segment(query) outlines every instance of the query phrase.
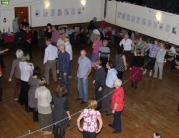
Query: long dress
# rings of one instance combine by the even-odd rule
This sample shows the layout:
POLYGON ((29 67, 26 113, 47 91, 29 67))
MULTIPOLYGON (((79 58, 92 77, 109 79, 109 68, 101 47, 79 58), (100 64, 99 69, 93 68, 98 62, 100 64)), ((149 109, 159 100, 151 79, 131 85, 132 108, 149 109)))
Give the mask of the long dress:
POLYGON ((28 106, 32 108, 37 108, 37 99, 35 97, 35 92, 36 90, 39 86, 39 79, 37 78, 33 78, 31 75, 28 82, 28 83, 30 86, 30 88, 28 92, 28 106))
POLYGON ((53 112, 53 123, 56 123, 56 127, 59 127, 64 130, 69 124, 68 118, 67 118, 68 116, 66 112, 67 111, 69 111, 68 102, 68 101, 67 97, 60 97, 62 98, 57 97, 56 93, 55 95, 53 95, 52 101, 52 105, 54 105, 53 112), (62 120, 64 121, 61 121, 62 120))

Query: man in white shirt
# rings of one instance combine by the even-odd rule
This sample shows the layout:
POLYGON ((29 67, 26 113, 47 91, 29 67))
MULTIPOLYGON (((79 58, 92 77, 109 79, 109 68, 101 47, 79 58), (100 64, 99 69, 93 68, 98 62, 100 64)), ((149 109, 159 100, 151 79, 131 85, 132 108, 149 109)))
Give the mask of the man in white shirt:
POLYGON ((47 83, 48 86, 49 84, 49 73, 50 69, 52 70, 53 78, 56 83, 57 79, 56 66, 56 58, 58 58, 58 51, 56 46, 55 48, 52 44, 51 46, 51 41, 52 40, 48 39, 46 41, 46 46, 47 46, 45 50, 44 60, 43 64, 45 65, 45 79, 47 83))
POLYGON ((124 50, 124 54, 126 57, 127 63, 129 64, 132 58, 132 52, 131 54, 132 46, 132 40, 127 37, 129 37, 128 34, 125 34, 124 37, 119 44, 121 46, 123 46, 124 50))
MULTIPOLYGON (((65 41, 65 51, 69 53, 70 57, 70 61, 71 61, 73 57, 72 48, 72 47, 69 41, 69 38, 65 38, 64 41, 65 39, 64 43, 65 41)), ((68 76, 70 79, 72 76, 71 66, 69 63, 68 76)))
POLYGON ((66 37, 65 33, 61 33, 60 37, 57 42, 57 46, 64 44, 63 45, 65 44, 64 40, 66 37))

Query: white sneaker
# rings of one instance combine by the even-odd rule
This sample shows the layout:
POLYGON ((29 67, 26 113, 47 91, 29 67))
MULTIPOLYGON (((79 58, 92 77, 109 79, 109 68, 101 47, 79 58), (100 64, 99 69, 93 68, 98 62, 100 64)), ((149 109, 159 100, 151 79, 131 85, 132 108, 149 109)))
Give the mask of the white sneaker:
POLYGON ((13 99, 17 101, 19 99, 17 98, 13 99))
POLYGON ((152 75, 152 71, 150 71, 149 75, 151 78, 152 75))
POLYGON ((143 74, 144 76, 146 73, 146 71, 144 71, 143 74))

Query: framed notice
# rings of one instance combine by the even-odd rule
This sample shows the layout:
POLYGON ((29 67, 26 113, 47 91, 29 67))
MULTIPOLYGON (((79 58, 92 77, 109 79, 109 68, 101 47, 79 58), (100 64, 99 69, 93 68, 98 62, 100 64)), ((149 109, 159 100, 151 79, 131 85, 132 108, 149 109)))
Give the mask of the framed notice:
POLYGON ((58 9, 57 12, 57 16, 62 16, 62 9, 58 9))
POLYGON ((122 19, 124 19, 125 21, 126 15, 124 12, 122 15, 122 19))
POLYGON ((64 10, 64 14, 65 16, 69 15, 69 9, 65 8, 64 10))
POLYGON ((142 25, 144 25, 145 27, 146 23, 146 19, 144 18, 142 18, 142 25))
POLYGON ((132 15, 131 20, 133 22, 135 22, 135 17, 136 16, 132 15))
POLYGON ((140 24, 140 17, 137 17, 136 22, 138 24, 140 24))
POLYGON ((152 25, 152 20, 148 20, 147 25, 149 27, 153 26, 152 25))

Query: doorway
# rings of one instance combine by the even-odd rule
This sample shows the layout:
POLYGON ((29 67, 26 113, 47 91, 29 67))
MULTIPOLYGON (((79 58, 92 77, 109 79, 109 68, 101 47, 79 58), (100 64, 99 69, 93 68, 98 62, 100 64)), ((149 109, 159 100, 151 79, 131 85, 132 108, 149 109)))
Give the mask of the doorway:
POLYGON ((19 24, 24 21, 23 20, 25 17, 29 23, 29 11, 28 7, 15 7, 14 10, 15 16, 18 15, 20 15, 20 19, 18 21, 19 24))

